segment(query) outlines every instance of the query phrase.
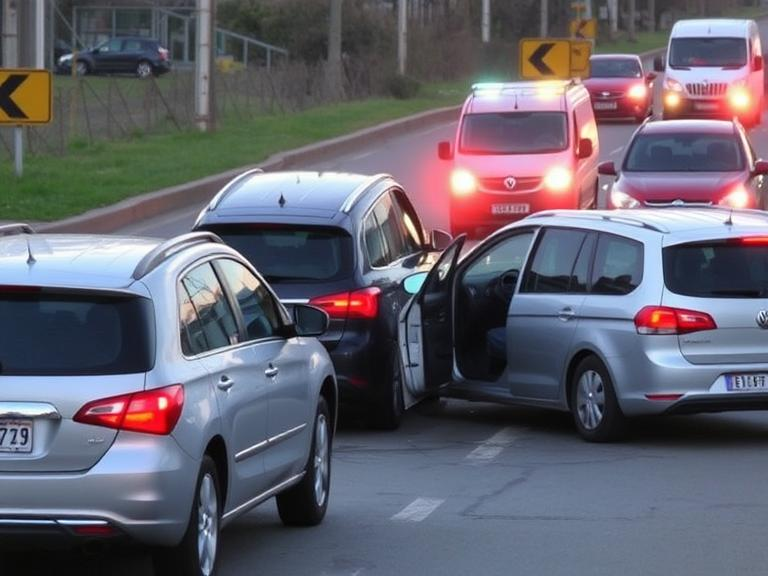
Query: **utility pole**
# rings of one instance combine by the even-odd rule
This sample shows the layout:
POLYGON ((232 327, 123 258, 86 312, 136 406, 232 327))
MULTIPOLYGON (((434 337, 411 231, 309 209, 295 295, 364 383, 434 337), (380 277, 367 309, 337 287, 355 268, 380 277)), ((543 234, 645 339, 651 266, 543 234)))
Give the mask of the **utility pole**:
POLYGON ((609 16, 610 32, 610 38, 615 39, 618 34, 618 0, 607 0, 607 4, 609 16))
POLYGON ((401 75, 405 75, 406 71, 407 57, 407 0, 398 0, 398 56, 398 73, 401 75))
POLYGON ((491 11, 490 0, 482 0, 482 42, 487 45, 490 41, 491 31, 491 11))
POLYGON ((648 10, 648 31, 653 33, 655 31, 656 15, 655 4, 655 0, 648 0, 647 4, 648 10))
POLYGON ((2 0, 3 6, 2 41, 3 67, 8 68, 18 67, 18 57, 19 53, 18 36, 18 13, 17 0, 2 0))
POLYGON ((328 73, 327 78, 329 83, 328 87, 331 94, 335 97, 343 97, 342 50, 342 8, 343 0, 330 0, 329 36, 327 60, 328 68, 328 73))
POLYGON ((630 41, 636 41, 636 0, 628 0, 628 36, 630 41))
POLYGON ((195 83, 195 102, 196 124, 199 130, 205 132, 211 131, 213 127, 213 120, 211 110, 212 80, 212 50, 214 10, 214 0, 197 0, 196 68, 195 83))
POLYGON ((35 68, 40 69, 45 69, 45 6, 46 0, 35 0, 35 57, 34 55, 35 68))
POLYGON ((540 0, 540 37, 545 38, 548 36, 548 0, 540 0))

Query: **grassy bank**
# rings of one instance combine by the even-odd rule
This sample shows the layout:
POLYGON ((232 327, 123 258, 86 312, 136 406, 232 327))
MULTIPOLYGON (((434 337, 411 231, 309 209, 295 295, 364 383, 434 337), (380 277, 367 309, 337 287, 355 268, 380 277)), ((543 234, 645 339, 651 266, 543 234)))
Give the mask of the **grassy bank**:
POLYGON ((15 178, 10 161, 0 166, 0 220, 20 220, 41 221, 56 220, 140 194, 260 161, 276 153, 352 132, 356 130, 426 110, 460 103, 466 94, 467 85, 463 84, 425 85, 418 97, 410 100, 378 99, 345 103, 313 109, 299 113, 259 117, 249 121, 223 121, 216 132, 209 134, 190 132, 141 137, 130 140, 77 147, 64 157, 26 157, 23 178, 15 178))

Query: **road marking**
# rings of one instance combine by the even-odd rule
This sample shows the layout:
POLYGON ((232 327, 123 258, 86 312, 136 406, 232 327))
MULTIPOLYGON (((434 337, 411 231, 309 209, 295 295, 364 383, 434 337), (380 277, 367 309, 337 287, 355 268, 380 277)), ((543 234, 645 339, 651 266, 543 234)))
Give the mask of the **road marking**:
POLYGON ((513 428, 507 426, 483 442, 466 456, 465 460, 472 465, 483 465, 489 463, 499 455, 505 448, 510 446, 518 439, 518 435, 513 428))
POLYGON ((414 522, 420 522, 425 519, 446 500, 442 499, 425 498, 418 498, 405 508, 390 518, 395 521, 414 522))
POLYGON ((622 151, 624 147, 625 146, 621 146, 617 148, 609 153, 609 156, 612 156, 622 151))
POLYGON ((368 151, 370 152, 366 152, 353 156, 352 156, 348 159, 351 161, 355 161, 363 159, 372 155, 376 152, 374 151, 368 151))

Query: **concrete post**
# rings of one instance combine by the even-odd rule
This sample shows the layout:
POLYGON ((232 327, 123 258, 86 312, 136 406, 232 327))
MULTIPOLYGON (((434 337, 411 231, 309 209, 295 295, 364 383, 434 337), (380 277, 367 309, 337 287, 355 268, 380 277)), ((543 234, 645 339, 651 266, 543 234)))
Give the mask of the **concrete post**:
POLYGON ((490 42, 491 30, 491 11, 490 0, 483 0, 482 5, 482 42, 486 44, 490 42))
POLYGON ((2 0, 3 4, 2 43, 3 67, 10 68, 18 67, 19 63, 18 22, 18 11, 17 0, 2 0))
POLYGON ((212 127, 211 108, 211 92, 212 84, 211 80, 212 68, 212 33, 213 29, 212 18, 212 0, 197 0, 196 68, 195 83, 195 101, 196 123, 198 129, 205 132, 210 131, 212 127))
POLYGON ((38 69, 45 69, 45 41, 46 37, 45 28, 45 6, 46 0, 35 0, 35 34, 34 67, 38 69))
POLYGON ((540 37, 545 38, 548 36, 548 0, 540 0, 540 37))
POLYGON ((407 62, 407 0, 398 0, 398 73, 401 75, 405 75, 407 62))

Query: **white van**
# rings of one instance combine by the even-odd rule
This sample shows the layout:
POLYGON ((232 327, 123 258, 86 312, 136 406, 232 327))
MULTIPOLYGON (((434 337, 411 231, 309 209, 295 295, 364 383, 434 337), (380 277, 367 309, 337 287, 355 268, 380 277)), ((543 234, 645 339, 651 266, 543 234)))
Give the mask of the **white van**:
POLYGON ((667 52, 666 65, 661 57, 657 57, 654 63, 655 70, 665 72, 663 87, 663 118, 698 117, 738 117, 744 125, 752 126, 760 124, 762 116, 764 85, 764 68, 759 31, 755 21, 739 19, 700 19, 678 21, 672 29, 667 52))

